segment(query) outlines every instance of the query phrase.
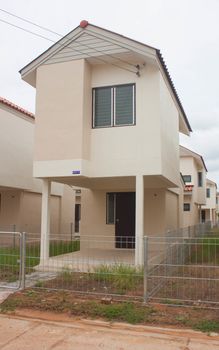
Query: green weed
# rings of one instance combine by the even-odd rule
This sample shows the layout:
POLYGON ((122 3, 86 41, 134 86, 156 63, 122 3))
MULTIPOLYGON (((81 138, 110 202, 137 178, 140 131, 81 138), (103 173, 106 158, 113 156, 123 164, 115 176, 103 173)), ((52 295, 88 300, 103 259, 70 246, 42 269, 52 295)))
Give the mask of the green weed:
POLYGON ((103 281, 110 284, 114 288, 121 294, 128 290, 133 290, 143 282, 143 269, 123 264, 117 264, 113 265, 102 265, 95 267, 94 271, 95 272, 91 274, 93 279, 99 281, 103 281))
POLYGON ((178 317, 177 315, 175 319, 180 323, 183 325, 189 325, 190 324, 190 320, 188 319, 189 318, 183 315, 179 315, 178 317))
POLYGON ((193 328, 200 331, 209 333, 214 332, 219 332, 219 322, 215 321, 207 320, 203 320, 193 325, 193 328))
MULTIPOLYGON (((0 280, 6 280, 9 282, 13 282, 17 280, 19 275, 20 261, 20 247, 15 245, 14 247, 4 247, 0 248, 0 280)), ((50 249, 50 256, 54 256, 68 253, 80 250, 80 241, 71 241, 73 242, 65 241, 51 241, 49 251, 50 249)), ((26 273, 30 273, 34 271, 33 267, 39 264, 40 260, 40 243, 32 244, 27 243, 26 248, 26 273)))
POLYGON ((179 301, 180 300, 165 299, 161 301, 160 300, 161 304, 174 305, 183 305, 183 302, 179 301))
POLYGON ((137 307, 132 303, 127 303, 111 304, 107 305, 98 303, 94 301, 88 302, 78 305, 73 305, 71 309, 72 314, 78 314, 76 313, 84 314, 87 316, 94 318, 99 317, 107 319, 109 321, 120 321, 127 322, 133 324, 141 323, 147 321, 149 317, 153 312, 153 308, 143 308, 137 307))
POLYGON ((194 243, 191 250, 191 256, 189 259, 190 263, 199 264, 207 263, 205 264, 212 263, 218 265, 219 263, 219 237, 214 237, 216 238, 205 238, 198 240, 198 241, 194 239, 194 243))

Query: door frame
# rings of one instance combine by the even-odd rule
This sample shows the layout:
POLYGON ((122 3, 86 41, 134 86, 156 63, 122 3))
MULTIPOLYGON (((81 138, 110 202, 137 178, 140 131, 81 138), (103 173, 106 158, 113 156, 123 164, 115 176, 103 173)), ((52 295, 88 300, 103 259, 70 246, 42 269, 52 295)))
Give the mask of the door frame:
MULTIPOLYGON (((115 195, 115 248, 130 249, 135 249, 135 212, 136 208, 135 199, 135 192, 128 191, 130 192, 116 192, 115 195), (127 196, 130 199, 129 206, 124 209, 128 209, 129 213, 133 215, 132 216, 128 216, 129 220, 130 221, 126 224, 132 226, 131 233, 130 235, 126 234, 125 234, 123 238, 123 233, 118 234, 119 226, 119 218, 117 217, 118 213, 117 208, 118 210, 118 198, 120 195, 120 201, 123 194, 124 194, 124 198, 121 200, 125 201, 124 205, 127 205, 127 196), (119 240, 116 238, 119 237, 119 240)), ((126 220, 126 219, 123 214, 121 220, 126 220)), ((124 225, 124 221, 123 222, 123 227, 124 225)))

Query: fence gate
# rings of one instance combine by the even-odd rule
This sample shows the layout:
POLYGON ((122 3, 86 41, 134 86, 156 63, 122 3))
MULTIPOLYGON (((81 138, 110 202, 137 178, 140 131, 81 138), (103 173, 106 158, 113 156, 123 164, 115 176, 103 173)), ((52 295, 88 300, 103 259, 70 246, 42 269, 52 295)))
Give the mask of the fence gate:
POLYGON ((25 236, 19 232, 6 232, 0 231, 0 288, 14 289, 18 289, 22 287, 22 273, 24 266, 24 250, 23 248, 25 243, 24 240, 25 236))

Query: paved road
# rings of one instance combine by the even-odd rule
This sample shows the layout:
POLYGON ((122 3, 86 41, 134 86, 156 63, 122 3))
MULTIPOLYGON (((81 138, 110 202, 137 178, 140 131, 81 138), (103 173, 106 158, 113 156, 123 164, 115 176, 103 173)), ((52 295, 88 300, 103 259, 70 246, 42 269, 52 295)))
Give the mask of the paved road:
POLYGON ((62 321, 56 322, 48 320, 32 319, 19 316, 12 316, 0 315, 0 349, 7 350, 48 350, 52 349, 57 350, 89 350, 99 349, 108 350, 142 350, 146 349, 153 350, 214 350, 219 349, 219 336, 215 335, 209 336, 196 332, 154 328, 152 327, 131 326, 124 324, 111 324, 106 322, 81 320, 62 321))

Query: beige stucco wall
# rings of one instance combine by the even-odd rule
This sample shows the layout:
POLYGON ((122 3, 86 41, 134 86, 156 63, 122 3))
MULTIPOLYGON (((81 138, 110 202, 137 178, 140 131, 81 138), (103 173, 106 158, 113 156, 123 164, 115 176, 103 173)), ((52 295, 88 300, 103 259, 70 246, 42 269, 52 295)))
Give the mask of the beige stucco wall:
POLYGON ((37 74, 36 105, 35 149, 34 150, 34 160, 48 160, 82 158, 82 144, 83 98, 83 90, 84 60, 68 62, 38 67, 37 74))
POLYGON ((208 221, 212 221, 212 224, 215 224, 217 220, 217 205, 216 201, 217 193, 217 188, 215 183, 208 179, 206 181, 206 189, 209 188, 210 190, 210 198, 206 197, 206 205, 202 206, 202 210, 205 210, 205 220, 208 221))
POLYGON ((200 213, 198 204, 194 202, 192 196, 188 195, 185 195, 184 198, 184 203, 190 203, 190 211, 183 211, 183 227, 186 227, 196 225, 200 223, 200 213))
POLYGON ((35 233, 39 233, 40 232, 40 228, 41 206, 41 194, 37 193, 30 192, 26 192, 22 191, 21 199, 19 209, 19 230, 27 232, 35 233))
POLYGON ((7 191, 0 191, 1 204, 0 207, 0 230, 12 231, 16 230, 15 225, 18 226, 20 222, 19 215, 20 202, 22 194, 22 191, 18 190, 9 190, 7 191))
MULTIPOLYGON (((107 191, 104 190, 100 191, 83 190, 81 197, 81 224, 80 228, 81 242, 81 250, 88 247, 97 248, 108 248, 106 249, 114 248, 115 229, 115 225, 106 224, 106 195, 107 191)), ((165 233, 167 229, 173 229, 177 228, 178 223, 178 209, 177 205, 178 198, 177 194, 161 189, 145 189, 144 214, 144 234, 150 236, 161 236, 165 233)))
POLYGON ((145 190, 144 193, 145 198, 144 203, 144 223, 145 235, 151 236, 154 235, 163 235, 165 230, 165 217, 166 213, 165 206, 165 190, 163 189, 157 190, 159 189, 152 189, 148 190, 145 190))
POLYGON ((169 91, 160 72, 160 107, 161 129, 161 140, 162 148, 161 146, 162 164, 162 172, 168 179, 174 183, 177 183, 180 187, 179 166, 179 114, 177 109, 173 101, 169 91))
POLYGON ((110 225, 106 224, 106 191, 99 191, 83 190, 81 196, 81 218, 80 227, 81 245, 81 249, 89 247, 96 248, 114 248, 114 242, 115 230, 114 225, 110 225))
POLYGON ((37 69, 36 120, 34 163, 34 174, 38 177, 53 177, 60 176, 73 178, 72 170, 80 170, 81 175, 93 177, 133 176, 139 173, 149 175, 164 175, 175 184, 179 184, 178 141, 178 114, 168 91, 164 84, 157 68, 149 64, 142 68, 140 78, 134 74, 110 65, 91 65, 84 60, 80 60, 48 65, 43 65, 37 69), (116 85, 126 83, 136 83, 136 125, 108 128, 92 129, 92 87, 116 85), (165 156, 170 153, 170 160, 165 156))
POLYGON ((32 159, 33 142, 34 122, 29 118, 24 116, 20 113, 9 108, 0 103, 0 187, 4 186, 21 189, 30 189, 33 183, 32 172, 32 159))
MULTIPOLYGON (((1 196, 0 211, 0 228, 7 231, 16 229, 20 231, 39 233, 41 224, 41 204, 42 180, 33 178, 33 159, 34 131, 35 125, 34 120, 24 114, 17 111, 12 108, 0 103, 0 192, 1 196)), ((70 222, 74 221, 74 192, 70 187, 62 184, 53 182, 51 188, 51 233, 65 233, 69 234, 71 227, 70 222)))
POLYGON ((216 201, 217 191, 216 184, 215 184, 207 179, 206 182, 206 189, 209 188, 210 190, 210 198, 206 197, 206 205, 205 205, 201 208, 206 209, 216 209, 216 201))
MULTIPOLYGON (((1 196, 0 221, 0 229, 9 231, 14 229, 14 225, 16 230, 40 234, 41 224, 41 199, 42 197, 40 193, 25 191, 5 190, 0 192, 1 196)), ((71 222, 74 222, 74 205, 75 201, 74 196, 74 192, 68 186, 64 186, 64 191, 63 196, 51 195, 51 228, 50 230, 51 234, 55 234, 70 235, 71 229, 71 222)))
POLYGON ((165 213, 166 211, 165 220, 165 231, 173 231, 179 228, 180 222, 180 209, 181 211, 180 205, 180 201, 179 196, 178 194, 171 191, 166 191, 165 194, 165 213))
POLYGON ((73 235, 74 233, 74 222, 75 216, 74 218, 75 210, 75 191, 71 188, 68 186, 64 186, 63 189, 63 195, 60 199, 60 219, 61 217, 60 226, 60 232, 63 234, 68 236, 72 232, 73 235))

